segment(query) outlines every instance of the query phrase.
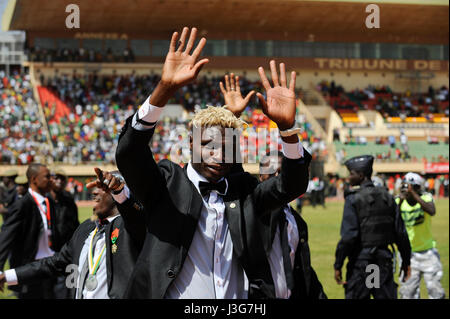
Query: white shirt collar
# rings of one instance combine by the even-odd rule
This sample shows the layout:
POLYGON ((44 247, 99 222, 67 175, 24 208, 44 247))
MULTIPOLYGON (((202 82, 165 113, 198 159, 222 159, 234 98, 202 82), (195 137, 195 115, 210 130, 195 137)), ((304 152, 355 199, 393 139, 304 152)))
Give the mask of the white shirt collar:
POLYGON ((112 216, 107 218, 108 222, 110 223, 115 219, 120 216, 120 214, 116 214, 118 215, 112 216))
MULTIPOLYGON (((199 182, 201 181, 205 182, 209 182, 206 178, 199 174, 193 167, 191 161, 187 164, 187 174, 188 178, 194 185, 199 193, 200 195, 201 193, 199 187, 199 182)), ((225 179, 226 185, 225 194, 227 193, 228 189, 228 182, 226 178, 225 179)), ((218 181, 221 181, 225 178, 222 178, 218 181)))
POLYGON ((44 202, 45 198, 45 197, 29 188, 28 190, 30 194, 34 196, 39 203, 42 204, 44 202))

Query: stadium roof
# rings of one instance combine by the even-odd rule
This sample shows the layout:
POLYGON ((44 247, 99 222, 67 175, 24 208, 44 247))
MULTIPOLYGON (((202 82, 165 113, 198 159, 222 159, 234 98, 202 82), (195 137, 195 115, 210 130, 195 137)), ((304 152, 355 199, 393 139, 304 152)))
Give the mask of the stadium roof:
POLYGON ((75 32, 115 32, 126 33, 131 37, 167 39, 174 30, 179 30, 184 26, 196 26, 211 39, 259 39, 330 42, 380 42, 448 44, 449 20, 448 1, 439 0, 371 1, 332 1, 268 0, 79 0, 60 0, 56 1, 40 0, 10 0, 9 6, 5 11, 3 24, 4 30, 23 30, 40 36, 59 37, 72 37, 75 32), (379 4, 381 16, 379 29, 369 29, 365 27, 365 20, 368 14, 364 10, 369 3, 379 4), (76 3, 80 9, 80 29, 66 29, 65 20, 68 15, 65 11, 66 5, 76 3))

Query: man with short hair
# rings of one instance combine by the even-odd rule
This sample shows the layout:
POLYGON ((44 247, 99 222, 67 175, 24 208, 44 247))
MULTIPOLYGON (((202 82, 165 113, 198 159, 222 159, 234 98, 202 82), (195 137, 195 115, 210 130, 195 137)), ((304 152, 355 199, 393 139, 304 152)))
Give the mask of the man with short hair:
MULTIPOLYGON (((53 200, 45 196, 50 191, 51 185, 51 179, 50 172, 45 165, 37 163, 33 163, 28 166, 26 173, 29 184, 28 192, 9 209, 9 217, 2 226, 0 233, 0 270, 2 270, 7 259, 9 259, 10 267, 15 268, 33 261, 42 259, 53 255, 61 246, 58 230, 55 226, 55 206, 53 200)), ((41 298, 50 299, 54 297, 52 280, 44 280, 40 282, 28 285, 20 285, 12 289, 17 292, 20 299, 32 299, 41 298)))
POLYGON ((436 248, 436 242, 433 238, 431 230, 431 217, 435 216, 436 212, 433 198, 431 194, 422 191, 423 179, 418 173, 409 172, 404 177, 400 195, 395 199, 398 205, 407 230, 412 250, 411 263, 411 276, 407 281, 402 283, 399 290, 400 295, 402 299, 420 299, 420 283, 422 275, 424 279, 430 299, 441 299, 445 298, 445 292, 440 282, 443 274, 443 270, 439 254, 436 248))
POLYGON ((394 199, 383 187, 375 187, 371 181, 373 157, 368 155, 354 157, 344 162, 350 173, 348 179, 352 187, 345 195, 345 203, 341 229, 341 238, 336 249, 336 258, 334 266, 335 272, 335 280, 339 284, 344 284, 346 299, 369 299, 371 295, 376 299, 397 299, 397 287, 393 277, 393 253, 388 247, 395 243, 399 250, 403 261, 400 269, 405 281, 410 275, 410 262, 411 250, 405 227, 394 199), (343 283, 341 269, 347 256, 349 260, 347 266, 347 280, 343 283), (376 266, 376 276, 371 280, 367 277, 374 271, 370 266, 376 266))

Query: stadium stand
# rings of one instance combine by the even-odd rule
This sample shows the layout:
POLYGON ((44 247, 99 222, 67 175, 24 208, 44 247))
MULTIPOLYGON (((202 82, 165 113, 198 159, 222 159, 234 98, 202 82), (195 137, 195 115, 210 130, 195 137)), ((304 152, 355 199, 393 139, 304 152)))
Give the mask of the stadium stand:
POLYGON ((40 119, 38 106, 34 98, 29 74, 20 74, 16 72, 9 76, 6 76, 3 71, 0 71, 0 143, 0 164, 25 165, 34 161, 40 161, 45 162, 47 157, 50 157, 50 150, 46 136, 42 130, 42 123, 40 119))

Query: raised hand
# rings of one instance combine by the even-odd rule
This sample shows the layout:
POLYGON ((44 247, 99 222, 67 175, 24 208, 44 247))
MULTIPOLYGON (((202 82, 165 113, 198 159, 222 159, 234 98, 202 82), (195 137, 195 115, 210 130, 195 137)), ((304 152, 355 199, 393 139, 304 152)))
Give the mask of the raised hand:
POLYGON ((197 32, 197 28, 192 28, 189 38, 186 45, 186 38, 190 28, 184 27, 178 42, 178 50, 177 48, 178 32, 174 32, 171 39, 169 50, 164 63, 160 82, 152 94, 150 101, 151 104, 162 108, 172 96, 176 90, 196 79, 197 76, 201 69, 209 60, 205 58, 197 61, 206 43, 206 39, 202 38, 195 49, 190 53, 194 45, 197 32))
POLYGON ((263 111, 271 120, 275 122, 280 130, 285 130, 290 128, 294 125, 295 121, 296 108, 295 89, 296 73, 292 71, 289 86, 287 88, 287 83, 285 67, 285 63, 280 63, 280 77, 278 77, 275 61, 271 59, 270 63, 271 75, 272 75, 273 87, 271 87, 270 83, 265 74, 263 67, 259 67, 258 70, 262 83, 266 91, 267 100, 265 100, 263 95, 257 92, 257 96, 262 106, 263 111))
POLYGON ((91 182, 86 185, 86 188, 91 189, 89 188, 97 187, 102 189, 106 192, 109 192, 118 193, 123 189, 125 185, 125 181, 122 180, 111 173, 106 171, 102 171, 102 170, 96 167, 94 169, 97 176, 96 180, 91 182))
POLYGON ((249 92, 245 98, 242 97, 241 91, 239 83, 239 76, 235 76, 233 72, 229 75, 231 76, 225 75, 225 88, 222 82, 219 83, 220 88, 222 93, 224 97, 225 103, 228 109, 237 117, 239 117, 248 104, 251 98, 255 93, 253 90, 249 92))
POLYGON ((192 28, 189 39, 185 48, 186 38, 190 28, 184 27, 180 36, 178 49, 176 49, 178 36, 178 32, 174 32, 170 43, 170 47, 163 67, 161 79, 162 82, 171 86, 182 87, 195 79, 201 69, 209 60, 205 58, 197 62, 199 56, 206 43, 206 39, 202 38, 192 53, 190 54, 195 42, 197 32, 197 28, 192 28))

